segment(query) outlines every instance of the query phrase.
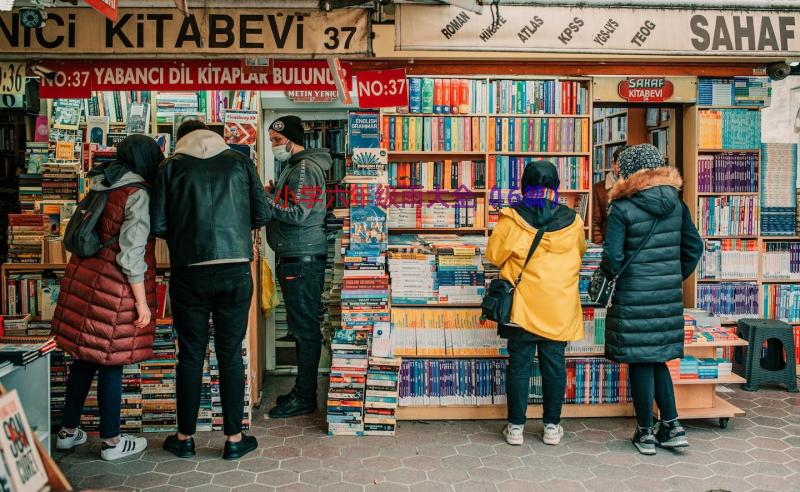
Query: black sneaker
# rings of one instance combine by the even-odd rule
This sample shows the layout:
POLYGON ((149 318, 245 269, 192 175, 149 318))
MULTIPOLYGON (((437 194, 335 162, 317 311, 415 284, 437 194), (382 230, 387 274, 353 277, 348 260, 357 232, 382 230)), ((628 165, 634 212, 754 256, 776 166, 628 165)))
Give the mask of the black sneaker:
POLYGON ((689 445, 686 435, 685 430, 677 419, 669 422, 660 421, 656 423, 655 430, 655 436, 657 440, 657 446, 664 448, 673 448, 688 447, 689 445))
POLYGON ((162 448, 180 458, 189 458, 196 455, 194 439, 191 437, 185 440, 178 439, 177 435, 170 435, 165 440, 162 448))
POLYGON ((293 398, 295 394, 294 389, 293 389, 288 393, 283 395, 279 395, 276 399, 276 405, 279 406, 285 405, 287 403, 293 398))
POLYGON ((312 413, 316 410, 316 402, 303 399, 291 394, 289 400, 279 404, 270 410, 268 414, 270 418, 287 418, 299 416, 312 413))
POLYGON ((237 460, 249 453, 257 449, 258 445, 257 440, 254 436, 249 436, 242 434, 242 438, 239 442, 233 443, 235 442, 226 441, 224 449, 223 458, 225 460, 237 460))
POLYGON ((639 452, 644 455, 656 455, 656 449, 657 441, 652 428, 644 428, 636 426, 638 427, 633 437, 632 442, 639 452))

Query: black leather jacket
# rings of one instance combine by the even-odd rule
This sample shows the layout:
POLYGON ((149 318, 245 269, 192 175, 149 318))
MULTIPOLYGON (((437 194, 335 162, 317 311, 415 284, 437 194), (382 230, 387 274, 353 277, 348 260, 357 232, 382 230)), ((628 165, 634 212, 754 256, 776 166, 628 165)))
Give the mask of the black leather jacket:
POLYGON ((208 130, 197 130, 187 135, 177 143, 174 155, 163 162, 160 167, 151 203, 151 232, 158 237, 165 238, 169 247, 171 267, 179 267, 217 260, 253 259, 252 231, 267 224, 268 211, 262 183, 251 160, 238 152, 232 151, 218 134, 208 130))

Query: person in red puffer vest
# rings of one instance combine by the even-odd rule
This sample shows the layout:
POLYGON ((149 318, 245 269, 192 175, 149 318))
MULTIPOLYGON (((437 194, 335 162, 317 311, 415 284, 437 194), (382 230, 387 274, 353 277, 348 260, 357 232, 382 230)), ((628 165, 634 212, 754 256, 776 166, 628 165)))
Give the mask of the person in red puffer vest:
POLYGON ((73 254, 66 269, 52 325, 58 346, 75 358, 70 368, 67 384, 62 428, 57 437, 57 449, 70 449, 87 441, 86 433, 79 428, 81 412, 94 377, 98 374, 98 400, 100 416, 101 457, 105 460, 114 460, 141 452, 148 446, 146 439, 120 434, 120 420, 123 366, 152 358, 155 331, 156 287, 155 239, 150 233, 150 198, 148 190, 154 182, 158 167, 164 157, 159 146, 152 138, 142 135, 132 135, 118 145, 116 161, 95 168, 89 173, 91 191, 108 192, 108 201, 95 229, 104 244, 112 242, 93 256, 80 258, 73 254))

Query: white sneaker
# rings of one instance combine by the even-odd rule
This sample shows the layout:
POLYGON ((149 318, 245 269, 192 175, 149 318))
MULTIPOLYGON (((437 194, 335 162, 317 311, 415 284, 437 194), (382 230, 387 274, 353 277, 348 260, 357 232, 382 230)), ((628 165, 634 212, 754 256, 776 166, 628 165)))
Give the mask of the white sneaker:
POLYGON ((511 445, 518 446, 522 445, 524 441, 524 437, 523 433, 524 427, 523 425, 515 425, 510 423, 505 426, 503 430, 503 434, 507 443, 511 445))
POLYGON ((110 446, 104 441, 101 448, 101 458, 106 461, 111 461, 136 454, 145 450, 147 446, 147 441, 145 438, 132 436, 125 434, 121 434, 119 443, 115 446, 110 446))
POLYGON ((545 444, 550 445, 559 445, 564 433, 563 427, 558 424, 546 424, 544 428, 542 439, 545 444))
POLYGON ((64 430, 61 430, 57 435, 57 449, 62 450, 69 450, 76 446, 86 443, 88 439, 87 434, 78 427, 71 435, 64 430))

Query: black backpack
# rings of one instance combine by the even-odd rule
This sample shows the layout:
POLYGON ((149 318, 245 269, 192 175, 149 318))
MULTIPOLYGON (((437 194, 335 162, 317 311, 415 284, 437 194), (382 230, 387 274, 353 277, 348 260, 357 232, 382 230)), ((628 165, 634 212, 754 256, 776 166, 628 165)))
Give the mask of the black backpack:
MULTIPOLYGON (((110 246, 118 241, 119 236, 114 236, 106 242, 102 242, 96 229, 97 223, 106 206, 110 192, 120 188, 110 190, 92 190, 77 204, 77 208, 67 224, 63 241, 66 250, 81 258, 94 256, 102 249, 110 246)), ((134 183, 127 186, 142 189, 149 191, 146 185, 142 183, 134 183)))

